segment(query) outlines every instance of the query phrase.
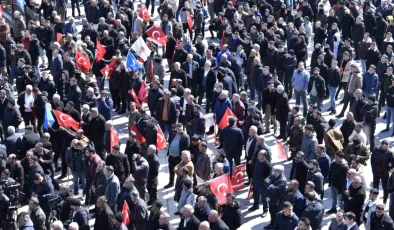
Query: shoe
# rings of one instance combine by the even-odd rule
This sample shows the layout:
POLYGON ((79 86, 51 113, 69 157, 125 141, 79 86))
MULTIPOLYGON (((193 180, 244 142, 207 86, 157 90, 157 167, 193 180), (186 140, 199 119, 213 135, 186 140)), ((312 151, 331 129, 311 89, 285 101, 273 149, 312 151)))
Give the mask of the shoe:
POLYGON ((275 137, 277 139, 283 139, 284 137, 280 135, 275 137))
POLYGON ((329 214, 335 214, 337 212, 336 208, 333 208, 331 209, 325 213, 329 214))
POLYGON ((67 178, 65 177, 67 176, 62 174, 61 176, 57 178, 57 179, 61 180, 65 178, 67 178))
POLYGON ((383 119, 386 119, 386 112, 383 117, 383 119))
POLYGON ((124 110, 122 110, 118 112, 118 115, 123 114, 127 111, 124 110))
POLYGON ((173 187, 175 185, 172 183, 170 183, 165 186, 163 187, 166 189, 173 187))
POLYGON ((327 111, 328 112, 333 110, 331 106, 327 111))
POLYGON ((341 104, 345 103, 344 102, 344 100, 342 100, 338 103, 341 104))
POLYGON ((267 130, 262 134, 269 134, 270 132, 271 131, 267 130))
POLYGON ((254 211, 259 209, 259 206, 252 206, 252 207, 247 210, 249 211, 254 211))
POLYGON ((79 194, 79 192, 78 191, 74 191, 74 196, 78 196, 79 194))
POLYGON ((62 167, 57 167, 55 171, 56 172, 62 171, 62 167))
POLYGON ((179 215, 177 216, 181 215, 181 213, 177 211, 177 212, 174 213, 174 215, 179 215))
POLYGON ((264 211, 262 215, 261 214, 261 218, 265 218, 267 215, 267 211, 264 211))
POLYGON ((340 118, 344 117, 344 114, 341 113, 335 117, 340 118))
POLYGON ((388 130, 390 129, 385 129, 380 132, 382 133, 390 131, 388 130))
POLYGON ((331 115, 335 115, 337 113, 335 112, 337 111, 333 110, 328 114, 331 115))
POLYGON ((268 225, 263 228, 264 229, 272 229, 275 227, 271 224, 268 225))

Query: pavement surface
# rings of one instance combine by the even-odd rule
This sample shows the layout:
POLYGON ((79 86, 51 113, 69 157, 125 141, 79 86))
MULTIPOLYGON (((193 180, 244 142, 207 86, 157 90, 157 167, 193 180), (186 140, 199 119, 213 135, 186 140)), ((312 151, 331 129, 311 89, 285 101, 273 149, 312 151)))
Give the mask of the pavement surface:
MULTIPOLYGON (((163 203, 163 211, 168 212, 171 216, 171 224, 177 228, 181 217, 173 215, 176 210, 176 203, 173 198, 175 193, 173 188, 167 189, 163 188, 169 181, 168 164, 165 149, 159 152, 160 167, 159 174, 158 197, 163 203)), ((245 230, 250 229, 260 229, 269 224, 269 215, 265 218, 261 218, 262 209, 251 212, 248 212, 247 209, 252 206, 253 199, 247 199, 248 187, 247 187, 235 193, 237 200, 240 200, 243 219, 243 224, 239 229, 245 230)), ((123 152, 128 136, 127 123, 128 119, 125 114, 120 116, 113 112, 113 122, 115 127, 119 134, 119 139, 122 144, 121 149, 123 152)), ((288 179, 292 164, 288 162, 277 160, 277 149, 275 143, 276 139, 273 137, 272 133, 265 136, 266 142, 273 152, 273 164, 283 164, 285 168, 285 174, 288 179)), ((381 130, 385 129, 386 121, 378 117, 376 132, 376 146, 378 146, 381 140, 386 139, 391 143, 394 139, 390 136, 392 131, 380 135, 381 130)), ((327 121, 332 118, 336 120, 338 129, 341 125, 344 118, 339 119, 325 111, 330 107, 329 100, 324 100, 323 107, 323 116, 327 121)), ((325 190, 324 206, 327 211, 331 206, 331 193, 326 183, 325 190)), ((371 187, 372 179, 372 172, 369 164, 364 168, 368 172, 366 178, 368 191, 371 187)), ((215 153, 217 151, 214 146, 214 141, 213 134, 206 136, 210 149, 215 153)), ((327 230, 331 219, 336 216, 332 214, 324 216, 323 229, 327 230)), ((72 192, 72 174, 71 176, 62 180, 61 185, 69 185, 72 192)), ((220 42, 217 38, 211 38, 209 31, 205 30, 205 38, 212 41, 217 44, 220 42)), ((77 18, 76 21, 78 31, 82 31, 81 18, 77 18)), ((71 16, 71 5, 69 2, 68 6, 67 17, 71 16)), ((153 20, 158 23, 159 19, 156 9, 153 20)), ((309 58, 313 50, 312 44, 308 45, 309 58)), ((337 103, 337 112, 341 111, 343 104, 338 104, 339 100, 337 103)), ((290 101, 290 108, 295 104, 294 96, 290 101)), ((94 219, 89 221, 92 230, 94 223, 94 219)), ((134 9, 142 2, 134 2, 134 9)), ((26 210, 28 206, 23 206, 18 211, 26 210)), ((82 19, 84 16, 84 8, 81 6, 82 19)), ((169 81, 169 73, 166 73, 165 80, 169 81)), ((165 59, 163 63, 167 71, 168 67, 165 59)), ((343 90, 339 97, 340 101, 343 97, 343 90)), ((156 8, 157 9, 159 3, 155 0, 156 8)), ((310 59, 308 60, 307 65, 309 70, 310 59)), ((380 198, 381 200, 383 193, 381 189, 380 198)), ((383 108, 381 115, 384 114, 385 108, 383 108)), ((20 125, 23 131, 24 124, 20 125)), ((55 178, 59 177, 58 173, 55 178)), ((162 49, 158 49, 160 53, 162 49)))

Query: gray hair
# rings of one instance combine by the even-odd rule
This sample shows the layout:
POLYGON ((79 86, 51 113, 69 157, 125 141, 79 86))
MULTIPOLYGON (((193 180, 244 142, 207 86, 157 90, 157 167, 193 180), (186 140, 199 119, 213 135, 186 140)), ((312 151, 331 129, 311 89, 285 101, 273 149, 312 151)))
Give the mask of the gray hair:
POLYGON ((45 139, 49 140, 50 138, 50 134, 46 132, 47 133, 43 133, 45 134, 43 135, 45 139))
POLYGON ((184 150, 183 152, 182 150, 182 155, 185 155, 189 160, 191 158, 191 154, 190 151, 186 150, 184 150))
POLYGON ((63 223, 59 220, 55 220, 57 221, 53 222, 52 227, 55 228, 63 229, 63 223))
POLYGON ((223 169, 224 167, 223 163, 219 162, 217 162, 215 166, 216 167, 223 169))
POLYGON ((72 228, 72 230, 79 230, 79 226, 78 223, 74 222, 73 222, 69 224, 69 229, 72 228))
POLYGON ((208 229, 210 229, 210 225, 208 221, 204 221, 202 222, 201 222, 199 226, 201 227, 202 226, 208 229))
POLYGON ((278 85, 280 86, 277 86, 277 91, 282 92, 284 91, 284 87, 282 85, 278 85))
POLYGON ((187 210, 191 212, 192 213, 194 213, 194 209, 192 205, 188 204, 184 205, 184 207, 182 208, 182 212, 185 210, 187 210))
POLYGON ((252 130, 256 133, 257 133, 258 128, 254 125, 253 125, 249 128, 252 130))
POLYGON ((276 165, 274 166, 273 166, 272 170, 275 171, 280 171, 282 174, 284 171, 284 166, 282 165, 276 165))
POLYGON ((53 97, 53 99, 57 98, 55 99, 60 99, 60 95, 58 94, 54 94, 53 97))
POLYGON ((240 95, 236 93, 235 92, 232 96, 238 99, 240 99, 240 95))
POLYGON ((14 134, 15 132, 15 127, 13 126, 9 126, 7 129, 7 133, 10 135, 14 134))
POLYGON ((155 151, 155 153, 157 149, 155 145, 152 144, 148 146, 148 149, 151 149, 155 151))
POLYGON ((170 215, 166 212, 162 212, 161 216, 162 215, 167 219, 167 223, 170 219, 170 215))

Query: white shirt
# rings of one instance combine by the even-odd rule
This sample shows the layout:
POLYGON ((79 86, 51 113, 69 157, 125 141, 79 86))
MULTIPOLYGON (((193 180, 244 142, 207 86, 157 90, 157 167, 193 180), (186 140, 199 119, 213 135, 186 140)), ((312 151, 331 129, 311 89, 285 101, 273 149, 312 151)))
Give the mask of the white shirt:
POLYGON ((32 112, 32 106, 34 102, 34 98, 32 92, 30 95, 26 93, 25 94, 25 112, 32 112))
POLYGON ((189 222, 190 217, 186 218, 185 217, 184 223, 184 227, 186 227, 188 220, 189 222))
POLYGON ((246 154, 248 154, 251 143, 253 141, 254 137, 249 139, 248 137, 248 140, 246 144, 246 154))
POLYGON ((348 139, 349 139, 349 142, 352 142, 355 137, 358 137, 363 144, 366 145, 367 138, 365 133, 362 131, 359 133, 357 133, 354 129, 351 135, 350 135, 348 139))
POLYGON ((182 115, 185 115, 187 101, 185 97, 183 103, 181 106, 183 108, 182 115))
POLYGON ((351 184, 352 184, 352 180, 350 180, 346 179, 346 189, 348 190, 351 184))

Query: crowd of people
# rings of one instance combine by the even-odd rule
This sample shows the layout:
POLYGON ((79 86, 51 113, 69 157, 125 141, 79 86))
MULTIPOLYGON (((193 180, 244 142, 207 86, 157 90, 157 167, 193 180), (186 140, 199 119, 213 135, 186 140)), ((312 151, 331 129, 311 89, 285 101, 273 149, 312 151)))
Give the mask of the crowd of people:
POLYGON ((378 116, 387 123, 382 133, 389 132, 394 119, 394 38, 394 5, 388 1, 324 0, 320 1, 236 0, 160 0, 158 8, 153 0, 138 4, 128 0, 71 1, 72 16, 67 15, 67 0, 44 0, 39 8, 41 20, 25 20, 24 9, 14 12, 12 23, 0 17, 0 119, 1 123, 0 166, 2 184, 15 184, 21 187, 18 197, 12 196, 5 185, 0 186, 0 225, 7 228, 12 204, 28 205, 28 211, 19 213, 17 219, 19 229, 89 230, 89 220, 94 219, 94 229, 175 230, 170 221, 181 216, 177 230, 228 230, 243 229, 242 208, 252 212, 263 208, 261 218, 269 217, 269 222, 263 229, 288 230, 317 230, 323 228, 323 216, 335 213, 327 229, 358 230, 361 225, 367 230, 394 229, 394 154, 387 139, 375 141, 378 116), (253 202, 252 207, 242 207, 235 194, 225 192, 227 202, 221 203, 207 182, 233 172, 240 163, 246 163, 247 185, 251 186, 253 202), (168 162, 169 182, 164 188, 175 190, 176 213, 163 212, 164 205, 158 194, 160 162, 158 156, 163 139, 168 162), (290 175, 285 176, 283 163, 277 163, 265 139, 272 135, 288 147, 288 160, 292 161, 290 175), (123 153, 112 122, 116 113, 127 118, 128 139, 123 153), (141 36, 149 49, 149 56, 145 57, 132 47, 141 36), (207 133, 214 133, 216 148, 211 148, 207 141, 207 133), (155 27, 166 36, 158 37, 146 32, 155 27), (216 124, 210 128, 206 116, 212 112, 216 124), (139 63, 131 68, 128 56, 130 52, 139 63), (71 189, 62 183, 71 174, 73 184, 71 189), (331 207, 323 207, 323 201, 330 192, 331 207), (59 193, 60 208, 52 206, 59 193), (365 180, 368 174, 373 176, 372 186, 365 180), (77 29, 77 18, 81 19, 82 30, 77 29), (295 104, 291 109, 289 103, 294 94, 295 104), (80 4, 84 6, 85 16, 81 17, 80 4), (329 110, 323 111, 323 104, 329 104, 329 110), (24 133, 18 131, 23 121, 24 133), (337 104, 344 104, 339 112, 337 104), (309 55, 308 46, 314 47, 309 55), (156 11, 159 19, 153 20, 156 11))

